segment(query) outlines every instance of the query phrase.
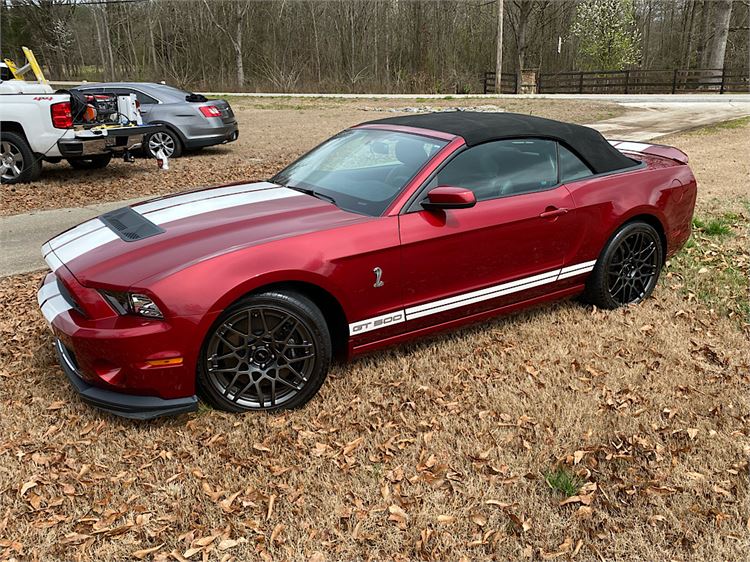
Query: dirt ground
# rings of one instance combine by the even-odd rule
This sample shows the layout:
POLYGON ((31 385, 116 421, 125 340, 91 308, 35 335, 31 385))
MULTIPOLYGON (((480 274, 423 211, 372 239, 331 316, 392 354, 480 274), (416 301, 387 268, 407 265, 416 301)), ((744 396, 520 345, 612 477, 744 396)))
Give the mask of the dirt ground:
MULTIPOLYGON (((42 177, 37 182, 12 186, 0 185, 0 215, 16 214, 37 209, 64 208, 94 203, 160 195, 191 188, 242 180, 260 180, 269 178, 297 157, 342 129, 361 122, 400 114, 381 110, 392 108, 417 107, 461 107, 485 105, 487 101, 470 99, 420 100, 359 100, 264 98, 229 98, 240 124, 240 139, 235 143, 208 148, 171 161, 168 173, 157 170, 155 161, 142 158, 131 164, 116 159, 105 169, 92 171, 74 170, 65 162, 58 164, 44 164, 42 177)), ((574 122, 587 123, 619 115, 625 110, 616 104, 566 101, 501 100, 492 104, 507 111, 527 113, 574 122)))
MULTIPOLYGON (((668 141, 687 150, 700 185, 696 230, 690 244, 668 264, 653 298, 638 306, 604 312, 573 302, 562 302, 374 355, 335 368, 318 397, 302 410, 274 415, 229 415, 203 407, 197 414, 141 424, 106 416, 81 403, 64 382, 51 351, 52 340, 36 308, 34 292, 41 272, 0 279, 0 301, 7 312, 1 319, 0 379, 0 558, 48 560, 200 559, 329 560, 691 560, 747 560, 750 549, 750 507, 748 465, 750 454, 750 355, 747 281, 750 204, 747 198, 748 162, 743 157, 750 124, 676 136, 668 141)), ((342 125, 330 121, 325 134, 342 125)))

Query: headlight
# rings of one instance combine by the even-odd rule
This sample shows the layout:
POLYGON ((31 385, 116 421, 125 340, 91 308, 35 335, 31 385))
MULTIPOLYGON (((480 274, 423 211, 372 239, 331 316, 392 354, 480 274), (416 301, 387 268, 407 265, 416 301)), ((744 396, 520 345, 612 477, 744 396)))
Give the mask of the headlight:
POLYGON ((163 314, 151 298, 143 294, 122 292, 106 291, 101 291, 102 295, 118 314, 124 315, 127 314, 133 314, 151 318, 163 318, 163 314))

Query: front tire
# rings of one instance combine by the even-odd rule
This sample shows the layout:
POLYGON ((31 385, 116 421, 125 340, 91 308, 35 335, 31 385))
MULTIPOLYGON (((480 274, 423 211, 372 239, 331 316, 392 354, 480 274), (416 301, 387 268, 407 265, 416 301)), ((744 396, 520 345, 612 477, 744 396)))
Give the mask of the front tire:
POLYGON ((591 275, 587 281, 583 300, 604 309, 613 309, 618 307, 641 302, 651 295, 657 283, 663 263, 663 249, 660 235, 653 226, 645 222, 637 221, 624 225, 611 239, 600 256, 591 275))
POLYGON ((81 170, 101 169, 106 167, 110 162, 112 158, 112 153, 105 153, 107 154, 94 155, 85 157, 69 158, 68 162, 73 168, 81 170))
POLYGON ((13 132, 0 132, 0 183, 7 184, 24 183, 36 180, 41 173, 42 165, 41 159, 36 158, 26 140, 20 135, 13 132))
POLYGON ((197 375, 198 385, 203 397, 216 408, 233 412, 262 411, 296 408, 308 402, 317 392, 325 380, 331 363, 332 349, 330 334, 322 313, 314 303, 301 294, 291 291, 271 291, 245 297, 227 309, 209 331, 201 351, 197 375))

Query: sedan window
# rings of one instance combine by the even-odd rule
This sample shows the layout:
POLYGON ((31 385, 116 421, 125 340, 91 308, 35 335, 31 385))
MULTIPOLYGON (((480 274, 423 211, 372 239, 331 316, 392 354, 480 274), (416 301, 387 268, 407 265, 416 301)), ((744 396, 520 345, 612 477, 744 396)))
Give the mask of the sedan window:
POLYGON ((469 148, 456 156, 437 175, 437 185, 463 187, 473 190, 477 201, 544 190, 551 188, 558 184, 557 162, 557 147, 554 141, 538 139, 516 139, 490 142, 469 148))
POLYGON ((140 91, 133 91, 136 95, 137 99, 140 103, 142 105, 155 104, 160 103, 156 99, 140 91))
POLYGON ((288 187, 330 200, 343 209, 372 216, 380 216, 414 176, 447 142, 423 136, 392 131, 369 129, 352 129, 339 134, 310 152, 278 174, 272 181, 288 187))

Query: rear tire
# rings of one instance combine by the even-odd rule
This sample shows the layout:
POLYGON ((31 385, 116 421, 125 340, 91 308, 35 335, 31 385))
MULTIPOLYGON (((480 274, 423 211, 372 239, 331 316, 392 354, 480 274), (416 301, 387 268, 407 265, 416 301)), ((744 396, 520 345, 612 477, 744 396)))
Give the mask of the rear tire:
POLYGON ((36 157, 25 139, 19 134, 4 130, 0 135, 0 183, 7 184, 14 184, 35 181, 41 175, 42 163, 41 159, 36 157))
POLYGON ((587 280, 583 300, 604 309, 613 309, 618 307, 641 302, 651 295, 657 283, 663 263, 663 249, 660 235, 652 225, 641 221, 627 223, 617 231, 600 255, 592 273, 587 280))
POLYGON ((101 169, 107 167, 112 158, 112 153, 106 153, 108 154, 95 155, 77 158, 69 158, 68 162, 73 168, 81 170, 101 169))
POLYGON ((169 128, 164 130, 147 136, 144 140, 145 153, 152 158, 157 158, 157 152, 160 147, 168 158, 177 158, 181 156, 183 151, 182 143, 178 135, 169 128))
POLYGON ((198 387, 203 398, 216 408, 232 412, 265 411, 301 407, 315 395, 325 380, 331 363, 332 349, 330 334, 321 310, 306 297, 293 291, 270 291, 245 297, 228 308, 219 318, 207 335, 201 350, 197 372, 198 387))

